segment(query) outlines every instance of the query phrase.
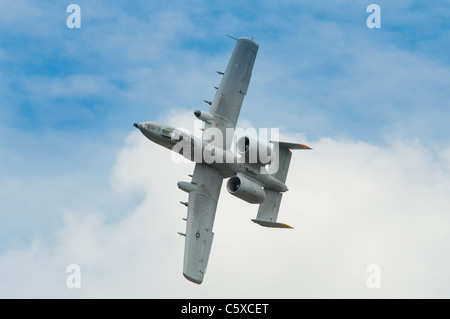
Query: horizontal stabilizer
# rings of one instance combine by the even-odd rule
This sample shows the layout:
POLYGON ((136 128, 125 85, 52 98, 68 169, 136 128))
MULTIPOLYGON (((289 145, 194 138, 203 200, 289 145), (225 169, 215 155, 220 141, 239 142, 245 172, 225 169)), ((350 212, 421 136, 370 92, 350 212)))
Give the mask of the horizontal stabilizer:
POLYGON ((293 149, 313 149, 308 146, 303 144, 293 143, 285 142, 269 141, 273 144, 277 143, 278 144, 280 148, 293 149))
POLYGON ((285 228, 292 229, 294 228, 286 224, 282 223, 266 221, 264 220, 252 219, 253 222, 265 227, 276 228, 285 228))

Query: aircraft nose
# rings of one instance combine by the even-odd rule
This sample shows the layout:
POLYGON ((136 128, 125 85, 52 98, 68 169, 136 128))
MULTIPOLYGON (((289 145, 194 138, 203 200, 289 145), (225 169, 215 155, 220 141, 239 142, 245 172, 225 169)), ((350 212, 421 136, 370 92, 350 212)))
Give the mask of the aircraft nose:
POLYGON ((143 128, 142 127, 142 125, 137 123, 133 123, 133 126, 139 129, 143 128))

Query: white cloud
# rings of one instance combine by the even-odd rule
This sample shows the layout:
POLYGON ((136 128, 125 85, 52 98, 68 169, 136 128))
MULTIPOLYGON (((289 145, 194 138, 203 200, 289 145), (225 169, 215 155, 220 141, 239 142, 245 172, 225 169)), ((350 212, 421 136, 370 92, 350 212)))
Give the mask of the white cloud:
MULTIPOLYGON (((130 208, 128 217, 112 223, 101 219, 108 211, 79 215, 76 210, 66 212, 65 226, 54 235, 56 246, 36 239, 28 249, 6 251, 0 258, 1 272, 10 274, 2 280, 2 297, 148 297, 205 298, 228 297, 251 298, 346 297, 448 297, 450 279, 446 271, 450 265, 447 255, 449 241, 450 205, 447 196, 450 190, 449 158, 434 159, 426 148, 418 142, 398 141, 386 147, 378 147, 363 142, 325 138, 312 143, 313 151, 295 151, 287 182, 290 189, 283 197, 279 220, 296 227, 287 231, 260 227, 249 220, 256 215, 257 207, 234 198, 223 187, 214 228, 216 234, 206 279, 200 287, 185 280, 182 275, 184 238, 177 236, 176 231, 184 231, 186 210, 178 201, 187 199, 187 195, 176 188, 176 181, 188 180, 187 174, 193 172, 193 164, 175 164, 171 161, 170 152, 152 143, 136 131, 129 135, 112 170, 111 182, 118 195, 137 192, 143 195, 142 204, 130 208), (65 267, 73 263, 79 264, 82 271, 82 289, 70 290, 65 285, 65 267), (381 268, 381 289, 368 289, 366 266, 377 263, 381 268)), ((181 113, 175 122, 194 117, 189 113, 181 113)))

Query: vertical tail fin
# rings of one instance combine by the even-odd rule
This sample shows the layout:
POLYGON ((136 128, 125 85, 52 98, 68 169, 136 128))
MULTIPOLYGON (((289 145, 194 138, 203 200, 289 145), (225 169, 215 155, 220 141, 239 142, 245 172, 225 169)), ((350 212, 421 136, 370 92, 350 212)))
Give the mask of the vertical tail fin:
POLYGON ((264 202, 260 204, 258 212, 256 219, 252 219, 252 221, 262 226, 274 228, 292 228, 291 226, 281 223, 276 222, 282 197, 282 194, 273 190, 265 189, 266 194, 266 198, 264 202))
MULTIPOLYGON (((269 189, 265 189, 266 194, 266 198, 264 202, 260 204, 256 220, 252 218, 252 221, 262 226, 276 228, 293 228, 289 225, 277 222, 277 219, 282 197, 282 193, 277 192, 269 189)), ((270 141, 274 144, 277 143, 279 147, 279 157, 278 170, 274 174, 275 177, 285 184, 292 155, 291 149, 312 149, 305 145, 292 143, 270 141)))
POLYGON ((278 144, 278 159, 279 161, 278 166, 278 170, 274 173, 274 177, 275 177, 285 184, 287 176, 292 155, 291 149, 312 149, 307 146, 302 144, 283 142, 279 142, 271 141, 272 144, 278 144))

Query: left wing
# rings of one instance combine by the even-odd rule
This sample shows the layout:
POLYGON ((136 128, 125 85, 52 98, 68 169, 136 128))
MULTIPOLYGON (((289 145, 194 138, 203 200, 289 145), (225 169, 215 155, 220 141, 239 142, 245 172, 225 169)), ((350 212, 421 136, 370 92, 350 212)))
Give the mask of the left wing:
POLYGON ((187 223, 185 243, 183 274, 187 279, 197 284, 201 284, 206 270, 214 234, 212 231, 218 199, 220 194, 223 178, 221 174, 214 168, 204 164, 198 163, 195 166, 192 182, 179 182, 177 187, 189 193, 187 223))

